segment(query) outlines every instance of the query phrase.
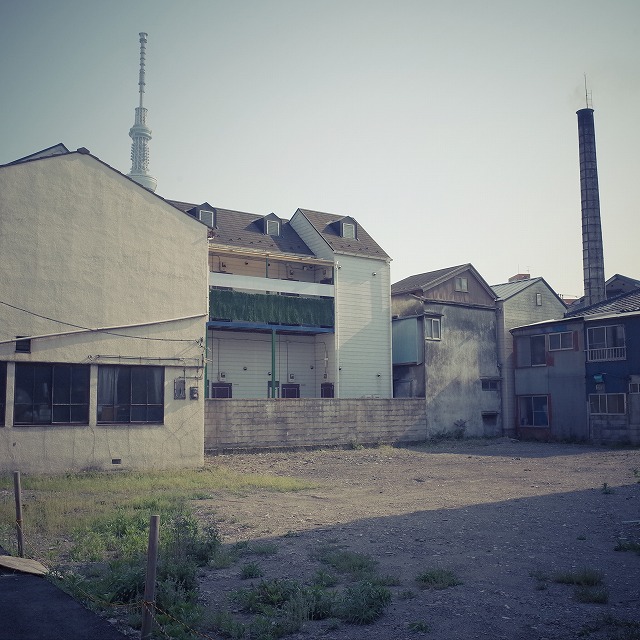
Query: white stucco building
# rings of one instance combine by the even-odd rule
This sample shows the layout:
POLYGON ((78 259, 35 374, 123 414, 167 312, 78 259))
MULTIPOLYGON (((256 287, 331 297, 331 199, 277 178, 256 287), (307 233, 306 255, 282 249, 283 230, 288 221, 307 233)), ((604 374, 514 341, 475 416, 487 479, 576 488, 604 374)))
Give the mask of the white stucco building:
POLYGON ((0 471, 55 472, 88 468, 162 468, 196 466, 203 464, 204 387, 203 382, 205 325, 207 316, 207 227, 90 154, 85 148, 70 153, 62 144, 0 167, 0 253, 3 267, 0 282, 0 471))

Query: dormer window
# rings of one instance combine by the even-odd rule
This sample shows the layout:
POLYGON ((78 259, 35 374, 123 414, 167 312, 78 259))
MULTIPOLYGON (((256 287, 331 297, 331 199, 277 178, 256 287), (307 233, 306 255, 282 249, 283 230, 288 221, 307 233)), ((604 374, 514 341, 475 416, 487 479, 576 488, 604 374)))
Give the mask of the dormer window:
POLYGON ((209 227, 214 228, 215 224, 214 212, 209 210, 199 210, 198 215, 198 219, 209 227))
POLYGON ((351 223, 344 223, 342 226, 342 237, 348 239, 355 239, 356 236, 355 231, 355 224, 351 223))
POLYGON ((357 223, 353 218, 349 217, 345 217, 341 219, 334 222, 333 226, 337 234, 341 237, 345 239, 350 239, 357 240, 357 223))
POLYGON ((272 236, 280 236, 280 222, 277 220, 266 220, 266 234, 272 236))

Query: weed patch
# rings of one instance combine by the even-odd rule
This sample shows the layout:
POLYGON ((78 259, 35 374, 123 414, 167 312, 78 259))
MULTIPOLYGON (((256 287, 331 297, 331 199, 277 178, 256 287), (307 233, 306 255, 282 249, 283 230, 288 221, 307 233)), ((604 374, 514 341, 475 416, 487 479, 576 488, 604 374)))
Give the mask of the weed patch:
POLYGON ((576 571, 560 572, 553 575, 552 581, 561 584, 567 584, 586 587, 597 586, 601 584, 603 580, 603 575, 601 571, 587 568, 584 568, 576 571))
POLYGON ((452 571, 444 569, 432 569, 423 572, 416 577, 416 580, 421 588, 426 589, 433 589, 440 590, 455 586, 462 584, 452 571))

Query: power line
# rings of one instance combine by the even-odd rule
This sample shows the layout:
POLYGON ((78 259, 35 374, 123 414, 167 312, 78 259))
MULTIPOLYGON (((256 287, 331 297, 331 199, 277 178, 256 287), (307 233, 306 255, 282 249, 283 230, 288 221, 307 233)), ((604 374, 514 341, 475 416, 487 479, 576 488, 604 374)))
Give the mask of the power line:
MULTIPOLYGON (((193 343, 201 345, 201 339, 194 340, 190 339, 178 339, 158 338, 142 336, 134 336, 111 331, 107 329, 93 328, 83 326, 53 318, 24 309, 0 300, 0 304, 29 315, 85 331, 96 333, 102 333, 119 337, 134 339, 165 342, 180 342, 193 343)), ((147 324, 158 324, 170 321, 155 321, 147 324)))

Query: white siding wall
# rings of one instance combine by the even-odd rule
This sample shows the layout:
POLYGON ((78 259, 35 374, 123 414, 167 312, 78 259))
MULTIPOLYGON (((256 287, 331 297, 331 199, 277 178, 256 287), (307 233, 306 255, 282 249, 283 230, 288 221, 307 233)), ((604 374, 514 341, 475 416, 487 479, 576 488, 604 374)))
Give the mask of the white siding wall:
POLYGON ((336 334, 339 370, 339 397, 350 398, 371 396, 383 398, 392 397, 390 295, 390 270, 387 261, 343 255, 339 255, 336 260, 340 266, 336 271, 336 334))
MULTIPOLYGON (((272 342, 270 334, 224 331, 213 331, 210 336, 208 347, 208 377, 211 382, 224 382, 232 384, 233 399, 266 398, 272 363, 272 342)), ((332 334, 323 334, 315 336, 276 335, 275 346, 276 370, 276 382, 300 384, 300 396, 304 398, 320 397, 320 385, 324 382, 332 382, 331 373, 334 368, 332 334)))
POLYGON ((111 468, 113 458, 120 458, 124 468, 197 466, 203 462, 204 392, 197 376, 201 369, 187 368, 187 387, 200 386, 200 400, 173 400, 173 379, 186 373, 181 363, 202 360, 202 349, 196 342, 204 337, 207 308, 207 228, 89 155, 73 154, 0 168, 0 254, 6 267, 0 280, 0 299, 33 313, 26 313, 3 305, 0 310, 1 341, 20 335, 41 335, 74 330, 69 325, 46 319, 52 318, 84 327, 106 327, 149 322, 142 327, 115 329, 113 333, 91 332, 34 340, 30 354, 16 354, 14 343, 0 344, 0 359, 8 361, 8 404, 13 402, 13 361, 91 363, 92 387, 89 425, 68 427, 62 425, 15 427, 10 423, 0 430, 0 470, 52 472, 89 467, 111 468), (163 425, 95 425, 97 363, 160 364, 178 365, 165 371, 165 419, 163 425), (177 321, 171 319, 192 315, 199 317, 177 321))
POLYGON ((319 258, 335 260, 334 276, 336 327, 336 352, 339 368, 335 373, 336 387, 336 397, 346 398, 369 397, 392 398, 390 267, 388 261, 343 254, 334 254, 326 242, 300 213, 295 213, 290 223, 303 240, 319 258))

